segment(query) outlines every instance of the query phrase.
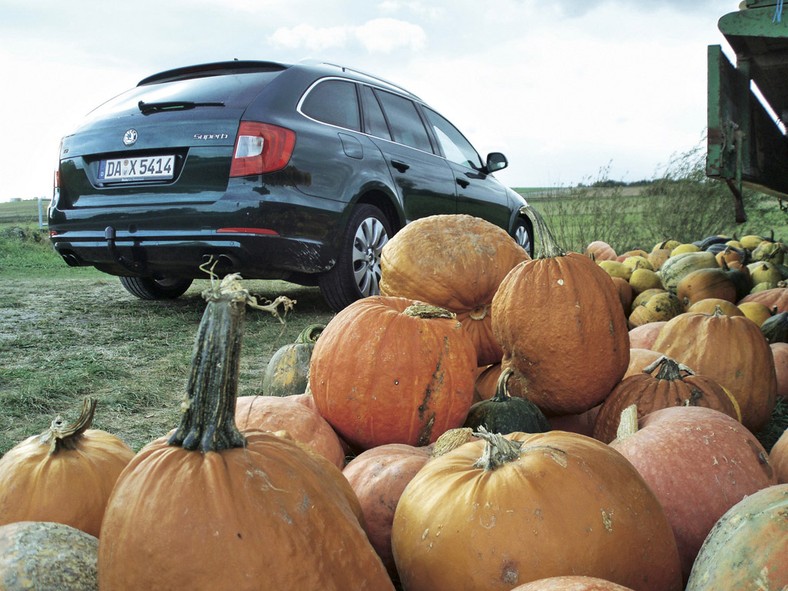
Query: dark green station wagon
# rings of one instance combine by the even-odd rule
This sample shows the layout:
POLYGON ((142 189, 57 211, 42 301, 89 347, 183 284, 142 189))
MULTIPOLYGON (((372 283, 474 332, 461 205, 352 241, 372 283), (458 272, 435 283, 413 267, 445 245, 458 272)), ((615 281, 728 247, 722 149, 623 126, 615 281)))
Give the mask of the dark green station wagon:
POLYGON ((210 261, 218 275, 237 271, 246 279, 281 279, 304 285, 318 285, 325 300, 335 311, 378 291, 381 247, 406 223, 427 215, 463 213, 486 219, 510 233, 525 248, 531 251, 532 227, 521 209, 527 202, 491 174, 507 166, 504 154, 493 152, 484 160, 456 127, 412 93, 376 77, 336 65, 308 62, 291 65, 259 61, 233 61, 185 67, 153 75, 91 112, 77 130, 62 139, 54 193, 47 219, 54 248, 70 266, 91 266, 119 277, 126 290, 143 299, 175 298, 186 291, 194 278, 208 277, 200 267, 210 261))

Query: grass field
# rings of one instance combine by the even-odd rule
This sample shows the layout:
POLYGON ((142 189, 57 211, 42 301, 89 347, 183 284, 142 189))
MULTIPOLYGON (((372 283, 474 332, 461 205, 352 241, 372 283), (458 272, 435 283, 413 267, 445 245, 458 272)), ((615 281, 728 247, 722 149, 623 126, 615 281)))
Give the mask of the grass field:
MULTIPOLYGON (((184 393, 195 333, 205 306, 200 294, 208 281, 197 281, 181 299, 163 302, 144 302, 123 291, 117 279, 92 269, 67 267, 51 248, 44 229, 39 227, 36 201, 0 203, 0 371, 0 454, 24 438, 45 430, 58 413, 69 419, 77 417, 83 396, 95 396, 99 403, 94 427, 116 433, 136 449, 177 425, 178 411, 184 393)), ((609 191, 594 197, 592 192, 563 190, 555 194, 532 190, 528 198, 542 211, 565 245, 576 248, 596 232, 618 227, 619 249, 630 243, 650 247, 654 237, 645 233, 651 197, 640 191, 621 196, 609 191)), ((272 354, 283 345, 291 343, 302 329, 312 323, 327 323, 332 316, 316 288, 306 288, 279 281, 249 281, 246 287, 262 301, 284 294, 298 302, 283 325, 268 314, 248 311, 239 382, 240 395, 259 394, 263 372, 272 354)), ((760 233, 775 227, 786 236, 785 214, 769 204, 763 218, 753 206, 752 229, 761 224, 760 233)), ((763 440, 771 443, 785 428, 788 411, 783 403, 763 440)))

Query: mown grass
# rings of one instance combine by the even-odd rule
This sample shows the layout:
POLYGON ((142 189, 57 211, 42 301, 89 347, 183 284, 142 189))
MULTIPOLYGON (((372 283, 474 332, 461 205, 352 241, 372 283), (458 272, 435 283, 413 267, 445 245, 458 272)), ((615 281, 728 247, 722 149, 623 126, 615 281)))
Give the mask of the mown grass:
MULTIPOLYGON (((175 427, 188 373, 195 333, 204 309, 201 293, 208 281, 197 281, 181 299, 163 302, 143 302, 124 292, 117 279, 92 269, 67 267, 51 248, 45 229, 38 227, 36 201, 0 205, 0 245, 0 455, 25 437, 44 431, 55 416, 77 417, 83 396, 97 397, 99 405, 94 426, 118 434, 135 449, 175 427)), ((788 237, 788 218, 776 198, 748 193, 749 224, 735 226, 731 198, 724 185, 693 177, 667 178, 638 188, 595 186, 526 191, 528 200, 543 213, 563 247, 581 252, 591 240, 605 239, 619 252, 634 248, 649 248, 667 237, 689 242, 713 234, 764 234, 773 230, 777 236, 788 237)), ((281 346, 290 343, 307 324, 328 322, 333 315, 316 290, 279 281, 247 281, 247 288, 262 301, 285 294, 298 302, 284 325, 265 313, 248 311, 239 380, 239 395, 259 394, 263 373, 272 354, 281 346)), ((768 450, 788 425, 788 405, 781 400, 771 422, 759 437, 768 450)))

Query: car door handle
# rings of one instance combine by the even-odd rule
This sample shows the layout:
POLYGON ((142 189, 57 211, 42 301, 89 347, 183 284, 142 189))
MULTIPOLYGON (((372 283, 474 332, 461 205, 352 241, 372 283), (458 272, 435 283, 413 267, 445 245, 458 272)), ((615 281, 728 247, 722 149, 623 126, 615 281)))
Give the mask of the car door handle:
POLYGON ((410 166, 403 162, 395 160, 391 161, 392 166, 402 173, 409 169, 410 166))
POLYGON ((461 186, 463 189, 467 187, 470 183, 470 182, 464 179, 458 178, 456 180, 457 184, 461 186))

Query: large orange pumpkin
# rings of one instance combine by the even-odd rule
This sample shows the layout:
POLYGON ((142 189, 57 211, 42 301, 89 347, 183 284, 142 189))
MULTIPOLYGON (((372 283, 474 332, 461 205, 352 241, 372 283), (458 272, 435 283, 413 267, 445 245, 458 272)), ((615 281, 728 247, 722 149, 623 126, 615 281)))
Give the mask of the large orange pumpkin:
POLYGON ((736 420, 740 420, 738 406, 724 388, 711 378, 696 374, 691 369, 664 355, 645 368, 638 374, 623 379, 613 390, 601 407, 595 423, 594 437, 606 443, 614 441, 620 421, 621 412, 632 404, 637 405, 638 414, 640 418, 658 409, 675 406, 699 406, 716 409, 736 420))
POLYGON ((540 434, 513 433, 505 436, 481 433, 486 440, 471 441, 429 461, 413 478, 399 498, 392 529, 392 550, 403 587, 409 591, 433 591, 439 589, 509 590, 518 585, 543 578, 573 574, 602 578, 641 591, 680 591, 681 575, 677 549, 670 526, 656 497, 629 462, 609 446, 587 437, 566 432, 554 431, 540 434))
POLYGON ((455 313, 476 347, 478 366, 501 362, 502 350, 492 335, 490 309, 492 299, 501 281, 512 268, 530 257, 506 231, 483 219, 465 214, 451 215, 436 215, 418 219, 406 226, 387 242, 381 253, 381 269, 380 294, 403 297, 436 305, 455 313))
POLYGON ((321 335, 312 354, 309 383, 314 401, 321 414, 346 442, 361 450, 387 443, 403 443, 415 446, 431 444, 446 430, 462 425, 473 400, 476 369, 476 351, 466 332, 453 315, 442 309, 397 297, 373 296, 354 302, 331 319, 321 335))
POLYGON ((0 525, 20 521, 56 522, 74 527, 94 536, 99 535, 106 504, 118 476, 135 453, 118 437, 105 431, 91 428, 96 406, 95 399, 85 398, 79 419, 69 425, 60 417, 56 418, 49 429, 42 434, 29 437, 8 451, 0 460, 0 525))
POLYGON ((294 440, 303 444, 312 451, 320 454, 342 470, 345 464, 345 451, 339 437, 315 407, 309 407, 297 398, 304 395, 292 395, 290 396, 242 396, 237 399, 235 413, 236 424, 241 431, 253 429, 275 432, 285 430, 294 440))
POLYGON ((111 495, 102 526, 98 560, 99 586, 103 589, 123 590, 222 589, 244 590, 271 589, 321 589, 340 591, 351 589, 377 589, 393 591, 393 584, 364 532, 358 500, 339 469, 321 456, 308 452, 293 440, 258 430, 238 431, 234 418, 244 307, 251 298, 232 275, 205 295, 209 300, 198 333, 181 424, 169 438, 162 438, 145 446, 123 471, 111 495))
POLYGON ((699 313, 684 313, 671 320, 661 330, 652 348, 692 368, 696 373, 713 379, 728 390, 739 404, 742 416, 742 423, 753 432, 757 432, 769 421, 775 402, 777 387, 774 363, 768 343, 757 325, 744 316, 727 316, 719 312, 710 315, 699 313))
POLYGON ((629 358, 629 338, 626 320, 617 292, 608 274, 586 256, 576 253, 565 253, 556 243, 542 217, 531 209, 540 246, 536 258, 522 263, 513 269, 502 282, 493 300, 493 330, 504 351, 503 366, 515 370, 509 384, 511 395, 527 397, 548 414, 571 414, 585 411, 601 402, 625 373, 629 358))
POLYGON ((756 590, 785 590, 788 584, 788 526, 785 519, 788 514, 788 483, 765 488, 745 498, 729 509, 715 525, 704 542, 695 562, 685 591, 756 590))
POLYGON ((642 418, 637 428, 637 419, 630 417, 632 429, 624 429, 611 446, 624 455, 640 473, 659 499, 673 529, 681 558, 683 574, 686 580, 703 541, 718 519, 731 507, 747 495, 776 483, 776 478, 765 451, 753 434, 736 420, 716 410, 702 407, 671 407, 654 411, 642 418))

